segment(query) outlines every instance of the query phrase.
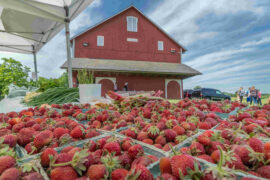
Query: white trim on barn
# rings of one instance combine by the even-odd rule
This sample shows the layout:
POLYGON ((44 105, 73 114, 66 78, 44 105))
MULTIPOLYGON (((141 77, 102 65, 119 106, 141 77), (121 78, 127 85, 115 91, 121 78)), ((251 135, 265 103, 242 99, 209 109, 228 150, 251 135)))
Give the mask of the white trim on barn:
POLYGON ((111 80, 115 85, 116 81, 116 78, 114 77, 96 77, 95 80, 96 84, 97 84, 102 80, 106 79, 111 80))
POLYGON ((180 88, 180 98, 182 98, 182 89, 181 91, 182 86, 181 79, 165 79, 165 98, 167 99, 168 96, 167 91, 167 87, 169 83, 169 82, 174 81, 175 81, 179 84, 180 88))

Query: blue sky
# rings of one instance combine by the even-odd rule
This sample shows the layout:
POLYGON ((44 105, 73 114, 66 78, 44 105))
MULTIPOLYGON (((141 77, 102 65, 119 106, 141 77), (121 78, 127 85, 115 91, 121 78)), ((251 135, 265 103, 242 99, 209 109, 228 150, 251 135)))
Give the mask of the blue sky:
MULTIPOLYGON (((195 0, 96 0, 90 6, 71 23, 71 34, 72 36, 105 19, 119 12, 131 5, 135 6, 151 19, 159 25, 175 39, 185 46, 188 50, 183 56, 183 63, 188 65, 200 71, 204 74, 191 78, 184 81, 184 88, 192 88, 197 85, 208 87, 217 88, 224 91, 233 92, 237 90, 239 86, 248 87, 254 85, 263 92, 270 92, 270 1, 268 0, 195 0)), ((59 77, 63 71, 59 68, 66 59, 65 39, 64 32, 61 32, 38 53, 38 63, 39 75, 47 77, 59 77)), ((33 61, 31 55, 26 55, 0 52, 0 57, 13 57, 33 69, 33 61)))

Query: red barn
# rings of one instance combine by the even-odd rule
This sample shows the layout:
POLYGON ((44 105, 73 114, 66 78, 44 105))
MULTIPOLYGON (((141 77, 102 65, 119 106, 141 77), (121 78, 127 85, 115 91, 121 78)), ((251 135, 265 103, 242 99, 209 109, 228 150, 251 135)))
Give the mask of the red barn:
MULTIPOLYGON (((77 70, 84 69, 94 70, 95 82, 102 84, 102 96, 109 90, 113 90, 115 82, 118 85, 118 90, 122 90, 125 83, 128 82, 128 91, 145 91, 160 90, 164 91, 164 97, 171 99, 177 99, 183 97, 183 79, 200 74, 201 73, 182 63, 182 54, 186 49, 137 9, 133 5, 125 10, 79 34, 72 38, 72 42, 74 58, 72 59, 73 77, 74 86, 77 86, 77 70)), ((67 68, 67 61, 61 68, 67 68)))

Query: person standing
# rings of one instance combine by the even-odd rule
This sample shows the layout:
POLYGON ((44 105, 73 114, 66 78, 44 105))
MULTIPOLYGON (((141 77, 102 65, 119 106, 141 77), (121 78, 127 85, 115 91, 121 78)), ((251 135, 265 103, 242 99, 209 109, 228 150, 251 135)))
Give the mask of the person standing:
POLYGON ((250 92, 251 88, 249 87, 246 93, 247 99, 246 98, 247 103, 250 103, 250 92))
POLYGON ((261 97, 261 93, 259 89, 257 91, 257 103, 262 106, 261 97))
POLYGON ((240 101, 240 103, 242 103, 244 95, 245 95, 245 90, 244 92, 243 87, 240 87, 239 92, 238 90, 238 94, 240 101))
POLYGON ((250 104, 251 106, 253 102, 253 105, 257 105, 257 98, 256 100, 257 95, 257 91, 253 85, 250 91, 250 95, 251 99, 250 104))
POLYGON ((115 82, 114 85, 114 92, 117 92, 118 90, 117 82, 115 82))
POLYGON ((128 84, 127 81, 124 85, 124 91, 128 91, 128 84))

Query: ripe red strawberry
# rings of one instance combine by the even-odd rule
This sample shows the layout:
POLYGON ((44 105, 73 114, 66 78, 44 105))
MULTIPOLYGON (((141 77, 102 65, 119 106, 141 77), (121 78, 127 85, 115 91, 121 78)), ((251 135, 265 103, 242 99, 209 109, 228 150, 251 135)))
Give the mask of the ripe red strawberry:
POLYGON ((140 144, 136 144, 136 145, 131 146, 128 151, 129 156, 134 159, 139 157, 140 156, 144 154, 144 152, 143 148, 140 144))
POLYGON ((201 129, 202 129, 206 130, 211 129, 211 124, 210 124, 207 122, 199 122, 198 124, 198 128, 201 129))
POLYGON ((16 162, 14 158, 10 156, 6 155, 4 156, 0 156, 0 174, 1 174, 7 169, 15 166, 16 162))
POLYGON ((30 173, 23 177, 22 180, 43 180, 43 179, 42 175, 37 172, 34 172, 30 173))
POLYGON ((35 147, 33 142, 28 143, 25 147, 24 147, 28 154, 30 155, 38 153, 38 149, 35 147))
POLYGON ((69 162, 71 161, 73 156, 71 154, 67 153, 59 153, 61 154, 56 154, 55 157, 55 164, 60 164, 64 163, 69 162))
POLYGON ((256 138, 250 138, 248 141, 249 146, 256 152, 263 153, 264 149, 264 145, 262 141, 260 139, 256 138))
POLYGON ((124 151, 128 151, 128 150, 132 145, 132 141, 131 140, 126 140, 128 141, 124 141, 122 144, 122 148, 124 151))
POLYGON ((84 128, 83 128, 80 126, 76 126, 70 133, 71 137, 79 139, 79 138, 83 138, 85 132, 84 128))
POLYGON ((76 180, 76 178, 78 178, 76 171, 71 167, 67 166, 65 167, 59 167, 52 169, 51 174, 50 173, 51 180, 76 180))
POLYGON ((12 134, 9 134, 4 136, 4 140, 3 144, 6 144, 10 146, 10 147, 14 147, 16 145, 17 141, 17 136, 12 134))
POLYGON ((47 145, 52 142, 53 137, 53 133, 49 130, 47 130, 40 132, 34 139, 34 146, 39 149, 47 145))
POLYGON ((17 136, 18 138, 18 143, 22 146, 24 146, 32 141, 33 136, 35 133, 35 131, 33 129, 29 128, 24 128, 20 130, 17 136))
POLYGON ((137 177, 136 180, 154 180, 153 176, 149 170, 144 166, 139 164, 140 165, 135 166, 132 170, 132 171, 129 172, 127 176, 127 179, 137 177))
POLYGON ((192 155, 196 156, 200 155, 205 154, 205 150, 203 145, 198 142, 194 141, 190 146, 190 148, 189 148, 192 155))
POLYGON ((66 153, 70 151, 72 148, 73 150, 73 146, 68 146, 64 148, 61 150, 61 153, 66 153))
POLYGON ((92 130, 88 130, 85 135, 85 138, 91 138, 99 135, 101 134, 94 129, 90 129, 92 130))
POLYGON ((216 164, 220 159, 220 151, 218 150, 216 150, 211 153, 211 157, 216 164))
POLYGON ((123 167, 127 169, 129 169, 132 163, 132 160, 128 153, 129 152, 124 152, 123 154, 118 157, 120 162, 122 166, 123 167))
POLYGON ((21 129, 25 127, 25 123, 23 122, 16 124, 12 127, 12 131, 15 133, 19 132, 21 129))
POLYGON ((167 173, 171 174, 172 172, 170 160, 170 158, 166 157, 164 157, 160 159, 160 161, 159 165, 161 174, 167 173))
POLYGON ((153 140, 151 139, 145 139, 141 142, 143 142, 147 144, 152 145, 153 144, 153 140))
POLYGON ((137 137, 137 132, 138 132, 137 128, 133 128, 135 127, 131 128, 130 128, 125 131, 125 135, 134 139, 138 138, 137 137))
POLYGON ((177 178, 171 174, 165 173, 160 176, 162 177, 158 177, 157 180, 177 180, 177 178))
POLYGON ((52 148, 49 148, 45 149, 42 153, 40 157, 42 166, 44 167, 48 167, 50 163, 50 160, 49 155, 53 156, 53 157, 58 153, 52 148))
POLYGON ((91 165, 88 170, 87 173, 88 176, 90 180, 100 180, 104 178, 106 174, 106 167, 104 165, 100 164, 95 164, 97 165, 91 165))
POLYGON ((68 154, 69 154, 73 157, 77 151, 81 151, 83 149, 79 147, 76 147, 72 148, 69 152, 68 150, 68 154))
POLYGON ((139 134, 138 132, 137 140, 142 141, 143 141, 143 140, 148 138, 148 133, 143 131, 142 130, 139 134))
POLYGON ((59 127, 57 128, 55 128, 53 132, 55 138, 59 139, 62 135, 70 133, 69 132, 69 130, 65 128, 59 127))
POLYGON ((198 163, 192 156, 185 154, 181 155, 177 155, 172 157, 171 160, 172 173, 175 177, 179 178, 179 170, 185 177, 187 174, 187 170, 189 167, 192 171, 193 170, 196 168, 194 167, 195 163, 198 163))
POLYGON ((226 153, 225 156, 226 156, 225 159, 225 165, 229 167, 229 168, 246 171, 247 168, 246 168, 241 159, 237 154, 233 153, 226 153))
POLYGON ((178 135, 183 135, 185 133, 185 129, 182 127, 178 125, 176 126, 174 126, 173 129, 177 134, 178 135))
POLYGON ((177 134, 174 130, 170 129, 166 129, 165 131, 164 129, 164 135, 166 139, 167 142, 174 142, 175 138, 176 138, 177 134))
POLYGON ((257 169, 257 172, 261 177, 269 179, 270 177, 270 165, 267 165, 263 166, 257 169))
POLYGON ((211 157, 211 156, 205 154, 197 156, 199 158, 207 161, 211 163, 215 163, 211 157))
POLYGON ((127 177, 128 171, 125 169, 117 169, 113 171, 112 170, 111 176, 111 180, 125 180, 126 175, 127 177))
POLYGON ((236 154, 240 157, 242 161, 245 165, 250 166, 254 163, 253 162, 251 159, 252 157, 250 155, 251 153, 246 146, 240 145, 234 145, 232 148, 232 149, 235 153, 236 154))
POLYGON ((118 142, 109 142, 105 144, 103 148, 103 149, 108 151, 110 153, 115 153, 115 155, 120 155, 121 153, 121 148, 118 142))
POLYGON ((161 135, 159 136, 155 139, 155 143, 157 144, 161 144, 159 145, 164 146, 167 142, 166 143, 166 138, 161 135))
POLYGON ((1 174, 0 179, 3 180, 19 180, 20 178, 20 171, 16 168, 10 168, 6 170, 1 174))

